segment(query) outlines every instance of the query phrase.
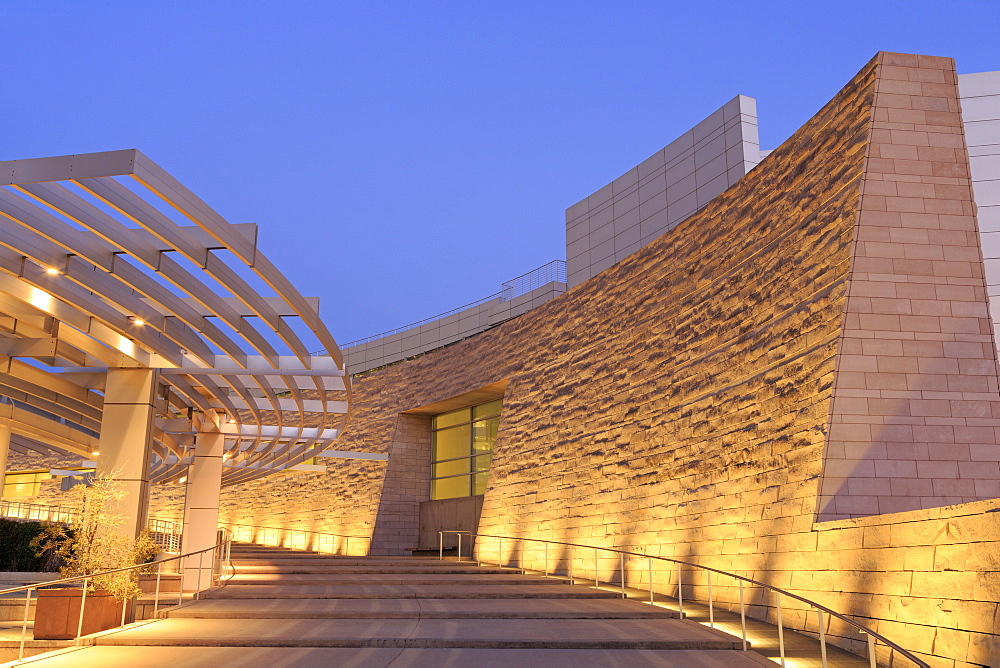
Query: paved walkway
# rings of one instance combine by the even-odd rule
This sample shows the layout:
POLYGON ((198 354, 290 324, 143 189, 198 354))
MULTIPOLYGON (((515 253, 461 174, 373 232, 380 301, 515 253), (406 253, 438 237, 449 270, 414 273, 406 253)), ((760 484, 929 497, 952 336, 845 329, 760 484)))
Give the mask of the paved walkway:
POLYGON ((34 666, 170 667, 185 666, 414 666, 535 666, 547 668, 586 666, 729 668, 775 666, 757 651, 743 652, 741 639, 679 615, 668 607, 621 599, 619 593, 509 569, 421 558, 347 558, 253 546, 238 546, 232 551, 237 574, 223 586, 207 593, 205 598, 162 612, 163 617, 85 638, 89 646, 70 648, 25 662, 34 666))

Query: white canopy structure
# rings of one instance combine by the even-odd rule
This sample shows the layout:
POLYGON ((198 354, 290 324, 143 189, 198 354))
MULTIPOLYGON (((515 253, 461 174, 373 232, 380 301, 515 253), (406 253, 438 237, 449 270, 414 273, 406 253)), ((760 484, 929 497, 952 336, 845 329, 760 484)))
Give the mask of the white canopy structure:
POLYGON ((318 300, 305 298, 257 249, 255 224, 231 224, 137 149, 89 154, 0 162, 0 420, 10 425, 12 450, 79 454, 87 459, 113 457, 107 467, 121 467, 122 447, 136 455, 135 439, 144 439, 145 483, 178 481, 189 473, 198 433, 214 433, 222 462, 221 484, 234 484, 293 467, 327 449, 346 424, 350 388, 339 349, 318 314, 318 300))

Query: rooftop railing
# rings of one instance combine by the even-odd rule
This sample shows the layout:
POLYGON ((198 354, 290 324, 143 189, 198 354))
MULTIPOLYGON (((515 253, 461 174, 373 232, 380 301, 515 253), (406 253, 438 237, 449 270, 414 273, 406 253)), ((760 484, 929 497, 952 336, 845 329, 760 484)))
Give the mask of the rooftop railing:
MULTIPOLYGON (((361 345, 407 331, 442 319, 469 309, 498 299, 502 302, 510 301, 537 288, 552 282, 566 282, 566 263, 562 260, 553 260, 545 265, 502 283, 501 291, 451 310, 387 331, 341 345, 342 350, 348 348, 361 345)), ((316 351, 313 355, 321 354, 326 351, 316 351)))
POLYGON ((537 288, 553 282, 566 282, 566 262, 561 260, 555 260, 549 263, 508 281, 502 283, 501 301, 510 301, 537 288))
MULTIPOLYGON (((667 582, 661 584, 675 589, 678 612, 683 618, 685 601, 707 600, 709 625, 716 628, 715 607, 728 610, 716 595, 722 587, 718 577, 734 580, 737 586, 743 651, 749 650, 745 590, 748 586, 763 594, 759 603, 766 611, 773 605, 778 633, 780 666, 786 666, 785 625, 783 618, 782 597, 807 606, 796 611, 803 613, 803 627, 811 611, 815 613, 822 668, 828 668, 827 637, 834 622, 839 622, 843 628, 852 629, 866 640, 869 668, 877 668, 878 643, 883 645, 882 665, 893 667, 897 657, 904 657, 909 665, 930 668, 928 664, 897 644, 862 624, 821 604, 783 589, 744 576, 673 558, 649 555, 625 550, 544 539, 480 534, 468 531, 439 531, 439 558, 444 560, 444 534, 452 534, 458 537, 458 560, 462 560, 462 536, 472 539, 490 539, 496 550, 496 559, 488 562, 483 555, 485 551, 482 541, 476 540, 475 553, 470 548, 470 555, 480 564, 487 563, 526 570, 525 544, 540 544, 542 570, 545 576, 559 576, 550 557, 550 546, 570 552, 563 559, 567 565, 565 571, 570 581, 584 578, 574 574, 574 551, 580 550, 593 555, 593 576, 585 579, 594 581, 594 586, 599 588, 602 582, 614 586, 614 574, 618 573, 617 586, 622 598, 627 598, 627 560, 645 560, 645 568, 633 569, 633 573, 646 576, 648 588, 648 603, 655 606, 654 563, 669 563, 667 582), (611 554, 611 572, 605 580, 600 579, 602 555, 611 554), (505 540, 515 561, 505 559, 503 549, 505 540), (684 581, 684 568, 688 569, 688 582, 684 581)), ((737 597, 728 603, 735 607, 737 597)), ((529 553, 528 558, 538 558, 529 553)))

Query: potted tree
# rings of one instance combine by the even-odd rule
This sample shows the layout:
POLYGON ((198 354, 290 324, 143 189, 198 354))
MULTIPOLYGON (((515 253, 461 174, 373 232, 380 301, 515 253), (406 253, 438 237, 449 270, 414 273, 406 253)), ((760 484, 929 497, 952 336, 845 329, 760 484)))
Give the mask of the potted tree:
MULTIPOLYGON (((32 542, 40 553, 53 548, 62 562, 60 578, 68 578, 95 574, 148 562, 159 550, 145 532, 135 539, 119 534, 116 530, 124 524, 124 517, 114 510, 118 501, 126 495, 125 489, 111 475, 95 477, 91 485, 81 484, 70 489, 69 505, 75 509, 74 519, 67 525, 51 525, 32 542)), ((137 569, 93 578, 87 581, 87 593, 81 632, 87 634, 115 627, 121 622, 123 607, 140 594, 137 569)), ((34 630, 34 639, 71 639, 77 636, 84 587, 77 583, 67 583, 66 587, 47 587, 39 589, 34 630)))

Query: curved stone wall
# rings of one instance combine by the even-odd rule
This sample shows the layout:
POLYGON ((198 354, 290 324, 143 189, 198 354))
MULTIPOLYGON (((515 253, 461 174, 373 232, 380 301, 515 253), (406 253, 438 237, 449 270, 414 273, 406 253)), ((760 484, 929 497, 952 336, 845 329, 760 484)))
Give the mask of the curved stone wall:
MULTIPOLYGON (((641 250, 537 309, 467 340, 355 379, 351 421, 337 448, 390 453, 388 463, 346 462, 329 473, 298 476, 304 506, 258 503, 271 521, 334 530, 335 526, 371 527, 373 554, 398 554, 416 546, 419 504, 429 498, 429 406, 505 382, 504 409, 479 531, 630 548, 748 574, 870 621, 877 630, 946 666, 981 665, 1000 660, 997 629, 1000 582, 994 557, 1000 541, 1000 504, 982 481, 1000 477, 993 415, 1000 415, 1000 398, 960 122, 953 62, 947 59, 880 53, 820 112, 751 172, 695 215, 641 250), (934 493, 936 479, 945 481, 972 480, 962 494, 934 493), (948 309, 932 316, 912 309, 948 309)), ((269 499, 278 480, 225 489, 226 504, 234 511, 256 497, 269 499)), ((785 609, 785 622, 807 628, 816 619, 793 607, 785 609)), ((645 563, 627 569, 629 583, 645 583, 645 563)), ((861 641, 836 626, 829 631, 846 647, 861 641)), ((767 616, 770 603, 755 594, 753 612, 767 616)), ((583 555, 572 555, 579 575, 593 567, 583 555)), ((670 592, 669 573, 657 572, 657 587, 670 592)), ((716 597, 731 600, 735 594, 717 583, 716 597)), ((541 554, 527 550, 525 559, 540 564, 541 554)), ((563 566, 571 555, 553 554, 563 566)))

